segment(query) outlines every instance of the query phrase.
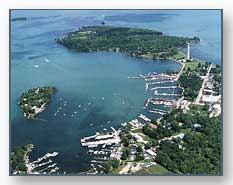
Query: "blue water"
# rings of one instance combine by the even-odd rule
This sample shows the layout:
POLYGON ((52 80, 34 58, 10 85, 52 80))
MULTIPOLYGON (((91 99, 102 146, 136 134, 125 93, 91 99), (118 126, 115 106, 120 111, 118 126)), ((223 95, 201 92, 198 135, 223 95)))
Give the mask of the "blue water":
MULTIPOLYGON (((145 92, 145 83, 139 79, 129 79, 128 76, 135 76, 153 71, 162 72, 177 70, 181 67, 173 62, 166 60, 159 60, 155 61, 135 58, 112 52, 84 53, 78 53, 71 51, 55 43, 54 39, 63 36, 68 32, 78 29, 78 27, 88 25, 98 25, 104 20, 107 25, 139 27, 158 30, 170 35, 185 36, 197 36, 201 38, 201 43, 191 48, 192 56, 211 62, 221 63, 221 22, 220 11, 201 10, 177 11, 154 10, 142 11, 119 10, 115 11, 99 10, 43 10, 27 10, 13 10, 12 17, 26 16, 29 20, 11 22, 11 137, 12 147, 33 142, 35 148, 29 157, 33 160, 48 152, 58 151, 59 155, 56 161, 62 172, 75 173, 90 169, 90 158, 86 153, 86 149, 81 147, 80 142, 81 137, 90 135, 105 128, 109 130, 110 126, 119 127, 120 123, 133 119, 143 111, 144 100, 152 95, 145 92), (17 103, 20 94, 29 88, 48 85, 55 86, 57 91, 44 112, 38 115, 39 120, 29 121, 24 118, 17 103), (64 108, 54 116, 60 106, 64 108), (63 106, 66 100, 67 105, 63 106), (46 57, 49 61, 45 62, 46 57)), ((157 118, 157 114, 150 117, 157 118)))

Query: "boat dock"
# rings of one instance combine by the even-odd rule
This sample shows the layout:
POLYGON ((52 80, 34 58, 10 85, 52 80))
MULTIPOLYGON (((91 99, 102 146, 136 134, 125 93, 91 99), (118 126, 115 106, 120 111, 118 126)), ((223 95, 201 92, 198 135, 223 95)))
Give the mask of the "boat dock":
POLYGON ((175 100, 166 98, 148 98, 149 100, 148 99, 148 104, 151 103, 155 105, 163 104, 169 106, 173 105, 175 100))
POLYGON ((151 122, 151 119, 150 119, 144 115, 142 114, 141 113, 138 117, 142 119, 147 122, 151 122))
POLYGON ((154 110, 150 110, 147 112, 154 113, 162 115, 166 114, 166 113, 154 110))
POLYGON ((120 142, 120 138, 118 134, 120 132, 116 131, 113 127, 110 128, 114 131, 112 133, 102 134, 100 134, 98 133, 92 136, 87 137, 83 137, 81 140, 81 145, 85 147, 86 145, 89 148, 99 147, 97 146, 102 145, 105 147, 107 145, 111 145, 116 144, 120 142))
POLYGON ((164 87, 156 87, 149 89, 152 90, 165 89, 175 89, 180 87, 177 86, 168 86, 164 87))

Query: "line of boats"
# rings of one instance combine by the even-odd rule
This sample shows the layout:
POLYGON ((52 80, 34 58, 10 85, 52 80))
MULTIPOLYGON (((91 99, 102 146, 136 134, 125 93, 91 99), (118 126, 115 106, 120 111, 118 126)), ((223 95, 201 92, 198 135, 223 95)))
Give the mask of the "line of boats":
POLYGON ((27 173, 30 174, 50 174, 55 173, 59 170, 59 166, 58 168, 57 163, 55 163, 50 159, 55 157, 60 153, 56 152, 52 152, 54 153, 48 153, 34 161, 31 161, 30 162, 28 154, 26 157, 25 163, 27 168, 27 173))

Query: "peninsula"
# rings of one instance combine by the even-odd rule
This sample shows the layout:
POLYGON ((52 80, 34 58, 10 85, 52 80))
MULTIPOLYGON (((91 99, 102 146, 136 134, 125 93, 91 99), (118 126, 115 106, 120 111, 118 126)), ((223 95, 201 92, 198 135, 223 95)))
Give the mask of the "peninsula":
POLYGON ((28 119, 34 118, 36 115, 44 110, 46 104, 49 102, 51 98, 51 93, 52 95, 55 91, 55 87, 48 86, 46 87, 39 87, 30 89, 22 94, 19 101, 19 105, 20 105, 25 117, 28 119))
POLYGON ((178 54, 179 49, 186 47, 187 42, 190 43, 197 43, 201 40, 197 37, 190 38, 184 37, 171 36, 165 35, 159 31, 137 28, 122 27, 104 26, 88 26, 86 27, 82 27, 77 31, 72 32, 68 33, 65 37, 61 38, 55 39, 57 43, 61 44, 70 49, 80 52, 108 51, 112 51, 119 52, 132 56, 150 58, 154 59, 159 58, 164 58, 171 57, 178 54))
POLYGON ((11 21, 26 21, 28 19, 25 17, 15 17, 17 18, 12 18, 11 21))
POLYGON ((44 155, 35 160, 30 160, 29 156, 30 152, 34 149, 34 145, 32 144, 25 144, 27 145, 20 146, 16 148, 15 147, 11 153, 10 163, 11 165, 11 172, 13 175, 22 174, 20 175, 31 174, 51 174, 56 173, 60 169, 59 168, 55 162, 53 162, 52 158, 56 157, 59 153, 57 152, 47 153, 44 155))
POLYGON ((11 157, 10 161, 11 165, 11 172, 14 174, 26 174, 27 172, 27 166, 26 166, 28 158, 28 154, 33 148, 33 144, 27 144, 29 145, 25 145, 15 148, 11 153, 11 157))

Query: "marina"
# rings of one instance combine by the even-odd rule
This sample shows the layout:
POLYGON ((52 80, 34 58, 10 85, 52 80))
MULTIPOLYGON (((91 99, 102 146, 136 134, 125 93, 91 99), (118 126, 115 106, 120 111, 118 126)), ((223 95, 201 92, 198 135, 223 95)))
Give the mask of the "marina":
POLYGON ((117 131, 112 127, 110 128, 114 131, 111 133, 103 134, 97 133, 94 135, 82 138, 81 141, 82 146, 85 146, 89 148, 94 148, 99 146, 100 145, 104 145, 102 146, 117 144, 120 142, 119 133, 119 131, 117 131))
MULTIPOLYGON (((220 63, 220 41, 218 37, 219 33, 213 29, 218 25, 208 17, 209 13, 204 11, 197 14, 192 10, 185 12, 172 12, 161 10, 162 14, 166 15, 162 20, 158 20, 155 24, 143 18, 148 12, 142 10, 128 15, 118 11, 104 11, 100 13, 96 9, 89 12, 72 10, 69 14, 64 10, 57 10, 56 13, 50 10, 43 10, 29 11, 16 10, 12 17, 25 16, 28 21, 12 22, 11 39, 11 100, 10 104, 11 148, 21 146, 28 142, 35 144, 36 148, 30 154, 30 162, 40 174, 78 174, 94 169, 91 173, 96 174, 98 168, 104 169, 103 161, 115 159, 121 160, 121 140, 119 134, 121 127, 130 125, 136 130, 140 130, 146 124, 156 121, 158 126, 162 115, 170 112, 182 92, 176 83, 183 70, 186 70, 182 62, 175 61, 170 59, 152 59, 132 56, 121 53, 121 48, 113 49, 119 52, 106 51, 80 52, 70 51, 53 40, 57 38, 62 38, 65 34, 85 26, 93 26, 100 25, 100 14, 105 16, 114 15, 117 21, 105 21, 106 26, 114 26, 137 27, 161 31, 166 35, 190 37, 192 35, 200 37, 205 44, 196 45, 192 52, 192 56, 215 63, 220 63), (45 85, 50 85, 56 87, 57 91, 46 106, 45 110, 38 115, 38 119, 32 120, 26 120, 22 113, 18 104, 19 95, 27 89, 45 85), (50 151, 58 151, 56 156, 48 155, 44 157, 47 153, 54 154, 50 151), (132 16, 139 17, 132 20, 132 16), (211 23, 211 26, 203 26, 211 23), (38 28, 35 35, 35 28, 38 28)), ((127 175, 129 168, 135 171, 134 164, 130 163, 121 173, 127 175)), ((130 142, 137 142, 135 138, 141 141, 146 137, 137 133, 130 142)), ((205 96, 197 102, 202 105, 203 101, 212 100, 213 96, 205 96)), ((159 15, 155 10, 147 11, 155 17, 159 15)), ((203 94, 213 92, 204 87, 203 94)), ((220 103, 211 108, 218 110, 220 103)), ((149 56, 154 53, 145 53, 149 56)), ((181 52, 186 53, 186 48, 181 52)))

